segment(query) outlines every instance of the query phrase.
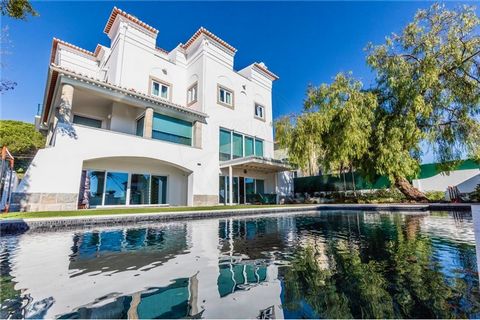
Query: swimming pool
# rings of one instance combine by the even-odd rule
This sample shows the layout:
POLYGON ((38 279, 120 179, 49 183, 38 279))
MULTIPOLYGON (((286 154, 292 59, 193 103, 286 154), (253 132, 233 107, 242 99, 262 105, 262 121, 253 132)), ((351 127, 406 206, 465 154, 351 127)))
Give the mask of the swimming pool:
POLYGON ((187 318, 319 318, 419 318, 480 317, 480 301, 477 247, 480 243, 480 235, 473 232, 480 217, 473 219, 471 213, 392 213, 322 211, 309 213, 275 214, 260 216, 220 218, 114 227, 27 233, 1 237, 1 318, 187 318))

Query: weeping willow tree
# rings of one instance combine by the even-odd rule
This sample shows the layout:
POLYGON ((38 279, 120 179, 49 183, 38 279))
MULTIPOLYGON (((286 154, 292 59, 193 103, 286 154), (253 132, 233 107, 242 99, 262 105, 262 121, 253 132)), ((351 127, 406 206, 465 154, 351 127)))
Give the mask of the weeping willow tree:
POLYGON ((290 148, 307 143, 301 139, 320 142, 317 149, 317 162, 331 172, 345 164, 353 165, 367 177, 385 175, 408 199, 427 202, 426 196, 408 182, 419 173, 422 152, 421 144, 425 142, 431 146, 437 161, 445 164, 442 169, 451 171, 464 155, 480 160, 480 38, 479 33, 480 21, 472 7, 465 6, 451 11, 436 3, 426 10, 419 10, 412 21, 399 33, 387 38, 384 44, 375 46, 369 43, 367 62, 376 74, 376 84, 368 90, 362 90, 361 84, 349 75, 338 74, 331 85, 324 84, 309 88, 302 117, 307 113, 309 118, 319 122, 310 126, 320 129, 314 132, 319 136, 312 138, 302 134, 292 138, 278 136, 295 132, 295 127, 277 131, 278 141, 290 152, 290 148))
POLYGON ((287 149, 288 153, 289 162, 296 167, 311 176, 318 173, 318 164, 323 154, 322 150, 323 144, 321 137, 324 121, 320 120, 318 114, 312 113, 304 113, 300 115, 285 116, 278 119, 275 123, 276 139, 280 146, 287 149))
POLYGON ((407 179, 416 175, 419 170, 421 151, 420 145, 423 140, 432 146, 437 161, 445 164, 444 169, 451 170, 464 154, 480 160, 480 125, 478 118, 480 111, 480 21, 473 8, 465 6, 456 10, 447 10, 443 5, 435 4, 426 10, 419 10, 415 16, 413 22, 409 23, 399 35, 395 34, 386 39, 386 43, 378 46, 369 45, 367 62, 376 73, 378 99, 381 107, 377 119, 372 153, 376 155, 371 164, 377 173, 388 176, 403 193, 414 200, 425 200, 425 196, 411 186, 407 179))

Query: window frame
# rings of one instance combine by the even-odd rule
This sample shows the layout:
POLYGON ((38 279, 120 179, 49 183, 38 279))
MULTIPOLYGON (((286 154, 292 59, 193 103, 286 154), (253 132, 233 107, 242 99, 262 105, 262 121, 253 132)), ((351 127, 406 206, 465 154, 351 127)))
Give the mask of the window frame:
POLYGON ((172 84, 157 78, 150 76, 149 79, 149 88, 148 92, 150 96, 157 97, 164 100, 171 101, 172 99, 172 84), (155 83, 159 84, 160 88, 159 89, 159 95, 157 95, 153 94, 153 87, 154 83, 155 83), (161 96, 161 92, 162 86, 168 87, 167 88, 167 98, 165 98, 161 96))
POLYGON ((199 81, 195 82, 191 85, 188 87, 187 92, 187 106, 190 106, 198 102, 198 82, 199 81), (194 87, 195 89, 195 98, 190 101, 189 100, 189 93, 194 87))
POLYGON ((78 125, 91 128, 100 129, 104 129, 104 125, 105 121, 104 118, 99 117, 95 116, 87 115, 74 112, 71 119, 72 124, 78 125), (76 123, 74 121, 75 116, 92 120, 100 121, 101 124, 99 128, 82 124, 76 123))
POLYGON ((235 95, 233 90, 229 88, 219 84, 217 84, 217 104, 233 109, 234 109, 235 103, 235 98, 234 100, 235 95), (220 94, 221 90, 222 90, 231 94, 231 104, 229 104, 220 100, 220 94))
POLYGON ((259 103, 255 102, 254 105, 254 118, 258 119, 259 120, 266 121, 266 117, 265 110, 266 110, 265 106, 259 103), (260 107, 262 110, 262 117, 258 116, 257 113, 257 107, 260 107))

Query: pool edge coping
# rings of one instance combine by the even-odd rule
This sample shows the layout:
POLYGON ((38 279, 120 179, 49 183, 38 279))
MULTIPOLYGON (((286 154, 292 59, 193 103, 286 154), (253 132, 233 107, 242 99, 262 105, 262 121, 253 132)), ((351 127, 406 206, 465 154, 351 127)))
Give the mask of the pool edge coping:
POLYGON ((438 203, 436 204, 322 204, 278 207, 234 209, 216 210, 182 211, 123 214, 99 215, 92 215, 69 217, 35 218, 4 219, 0 221, 0 233, 5 234, 23 232, 30 230, 44 230, 61 228, 86 227, 127 224, 131 223, 160 222, 204 218, 216 218, 234 216, 265 214, 271 213, 316 211, 327 210, 342 210, 347 211, 351 210, 372 211, 390 211, 397 212, 401 211, 414 212, 437 211, 471 211, 473 204, 444 204, 438 203))

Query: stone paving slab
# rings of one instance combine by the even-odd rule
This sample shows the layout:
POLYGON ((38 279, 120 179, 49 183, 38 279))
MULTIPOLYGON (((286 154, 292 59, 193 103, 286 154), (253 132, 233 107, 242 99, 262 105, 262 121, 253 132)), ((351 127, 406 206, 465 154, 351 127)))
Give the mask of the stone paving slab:
POLYGON ((109 226, 123 224, 131 224, 149 222, 163 222, 172 220, 216 218, 232 216, 251 215, 273 213, 280 213, 299 212, 333 210, 343 211, 348 210, 396 212, 414 212, 437 211, 471 211, 471 204, 323 204, 321 205, 305 205, 278 207, 235 209, 195 211, 161 212, 125 214, 85 216, 47 218, 11 219, 0 220, 0 233, 5 234, 23 232, 30 230, 42 230, 70 228, 78 227, 109 226))

